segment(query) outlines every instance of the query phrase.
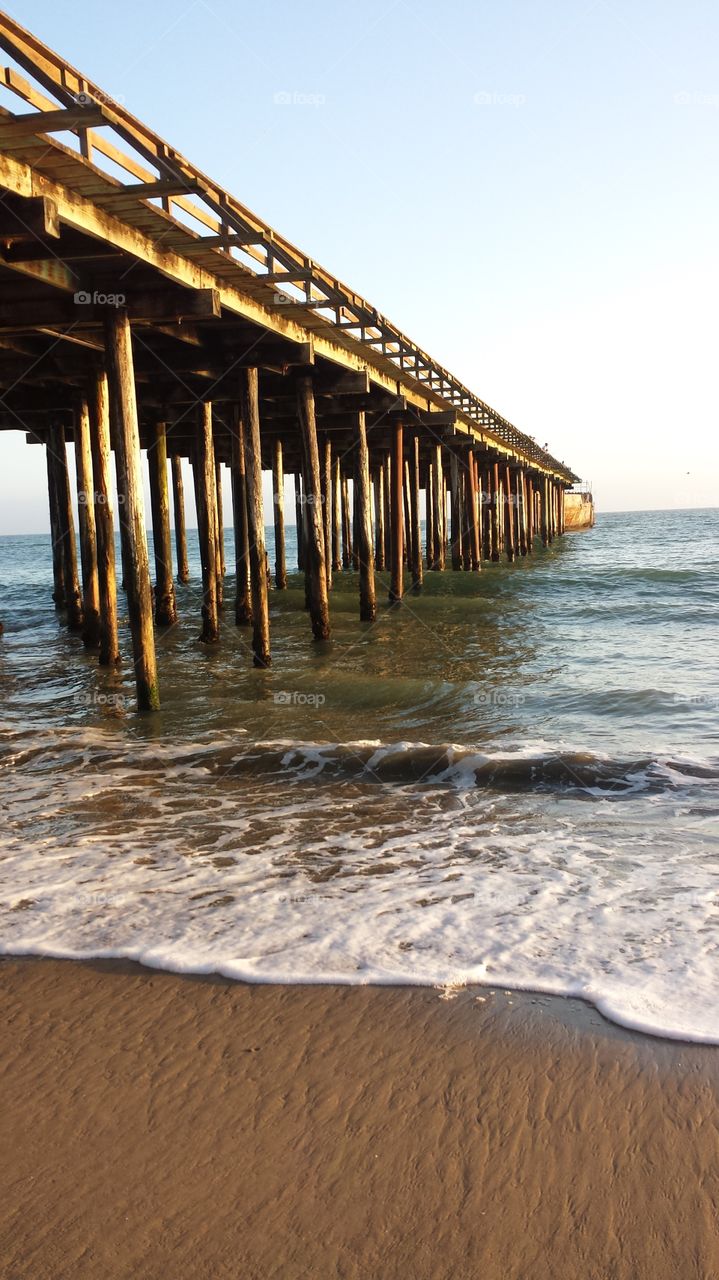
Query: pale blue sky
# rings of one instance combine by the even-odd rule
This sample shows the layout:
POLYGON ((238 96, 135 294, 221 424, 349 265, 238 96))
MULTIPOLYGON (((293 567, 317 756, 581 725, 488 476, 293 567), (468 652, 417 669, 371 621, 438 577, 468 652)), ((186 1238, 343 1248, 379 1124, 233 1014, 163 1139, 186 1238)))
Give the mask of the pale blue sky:
MULTIPOLYGON (((719 5, 695 1, 447 0, 392 0, 238 3, 227 0, 124 0, 123 4, 30 0, 10 12, 293 241, 370 300, 498 409, 592 481, 603 509, 716 505, 719 474, 714 377, 719 276, 716 251, 719 192, 719 5)), ((0 440, 0 531, 43 529, 47 523, 43 457, 4 434, 0 440)))

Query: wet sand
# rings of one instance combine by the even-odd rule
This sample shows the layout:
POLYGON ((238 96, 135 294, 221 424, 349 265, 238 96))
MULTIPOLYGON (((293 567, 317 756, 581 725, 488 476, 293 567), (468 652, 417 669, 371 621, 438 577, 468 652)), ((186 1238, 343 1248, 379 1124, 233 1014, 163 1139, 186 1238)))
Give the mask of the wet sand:
POLYGON ((429 989, 247 986, 214 978, 177 977, 115 962, 85 964, 32 959, 1 961, 0 1273, 9 1280, 202 1280, 206 1278, 360 1280, 501 1280, 687 1280, 719 1276, 718 1049, 668 1043, 622 1032, 581 1002, 469 990, 448 1001, 429 989))

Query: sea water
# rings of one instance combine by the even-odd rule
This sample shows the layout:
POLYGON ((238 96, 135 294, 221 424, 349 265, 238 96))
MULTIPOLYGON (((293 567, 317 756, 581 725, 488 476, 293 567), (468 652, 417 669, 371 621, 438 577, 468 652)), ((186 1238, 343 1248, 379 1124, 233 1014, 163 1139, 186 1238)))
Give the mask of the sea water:
POLYGON ((312 642, 300 575, 291 575, 287 592, 271 592, 272 669, 252 669, 249 630, 234 626, 232 574, 228 574, 220 644, 198 644, 201 582, 195 535, 190 531, 192 581, 177 588, 180 623, 157 636, 162 713, 136 714, 124 595, 120 594, 122 670, 101 670, 54 609, 49 537, 0 538, 1 713, 0 950, 6 954, 128 958, 180 972, 215 972, 249 981, 497 985, 585 997, 615 1021, 656 1034, 719 1043, 719 510, 600 515, 594 530, 569 535, 513 565, 484 566, 482 573, 426 573, 424 590, 390 609, 385 574, 378 575, 378 620, 359 623, 357 574, 336 574, 331 597, 332 641, 312 642))

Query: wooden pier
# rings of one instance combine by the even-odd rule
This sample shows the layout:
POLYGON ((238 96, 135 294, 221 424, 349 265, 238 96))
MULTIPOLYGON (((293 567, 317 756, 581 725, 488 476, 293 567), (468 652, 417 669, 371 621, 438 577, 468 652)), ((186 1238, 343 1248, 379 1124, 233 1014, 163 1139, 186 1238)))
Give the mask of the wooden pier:
POLYGON ((160 707, 154 629, 172 626, 177 616, 174 580, 188 581, 182 459, 192 464, 202 565, 201 641, 214 645, 224 624, 251 628, 254 665, 271 665, 268 591, 287 587, 283 492, 284 476, 294 476, 299 569, 304 572, 311 635, 319 642, 331 638, 331 587, 337 573, 357 572, 359 621, 370 623, 377 617, 377 573, 389 573, 388 605, 399 606, 407 590, 420 591, 427 572, 480 572, 487 564, 524 557, 564 533, 564 493, 578 477, 464 386, 366 301, 278 234, 11 18, 0 12, 0 46, 9 59, 0 76, 16 110, 0 109, 0 429, 19 430, 46 448, 55 601, 80 639, 107 666, 119 660, 113 522, 118 521, 139 709, 160 707), (224 600, 225 558, 221 468, 230 468, 233 504, 235 599, 224 600), (269 588, 266 558, 262 472, 273 474, 276 557, 269 588), (79 564, 68 472, 66 442, 74 442, 79 500, 79 564), (154 562, 151 575, 142 480, 143 450, 149 463, 154 562), (174 511, 176 561, 173 568, 169 505, 174 511), (113 514, 110 470, 113 458, 118 501, 113 514), (422 490, 426 506, 424 547, 420 519, 422 490))

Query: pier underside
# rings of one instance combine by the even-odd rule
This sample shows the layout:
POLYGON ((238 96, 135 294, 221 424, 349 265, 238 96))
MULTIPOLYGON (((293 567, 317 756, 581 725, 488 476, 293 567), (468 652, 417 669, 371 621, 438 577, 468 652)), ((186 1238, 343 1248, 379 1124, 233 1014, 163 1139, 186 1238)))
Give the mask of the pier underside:
POLYGON ((389 601, 401 602, 408 581, 419 590, 425 569, 480 570, 483 562, 529 555, 537 537, 546 545, 564 529, 564 493, 578 477, 466 388, 366 302, 275 232, 5 14, 0 16, 0 44, 13 64, 0 69, 0 84, 14 109, 0 108, 0 430, 20 430, 46 449, 56 603, 104 664, 118 661, 113 498, 115 490, 139 707, 160 706, 153 629, 176 621, 173 579, 188 576, 184 523, 183 458, 192 464, 203 574, 201 640, 212 644, 219 637, 225 571, 221 474, 228 466, 232 479, 235 584, 234 623, 252 627, 254 663, 266 667, 271 660, 267 589, 285 588, 284 476, 294 476, 299 568, 304 570, 311 633, 319 641, 331 636, 330 593, 333 573, 357 571, 361 620, 377 616, 375 568, 390 572, 389 601), (261 475, 273 472, 276 565, 268 585, 261 475), (66 443, 75 444, 80 563, 78 571, 66 443), (149 464, 155 574, 148 560, 142 453, 149 464), (170 531, 170 502, 174 507, 175 565, 170 531), (427 536, 420 523, 423 489, 427 536))

